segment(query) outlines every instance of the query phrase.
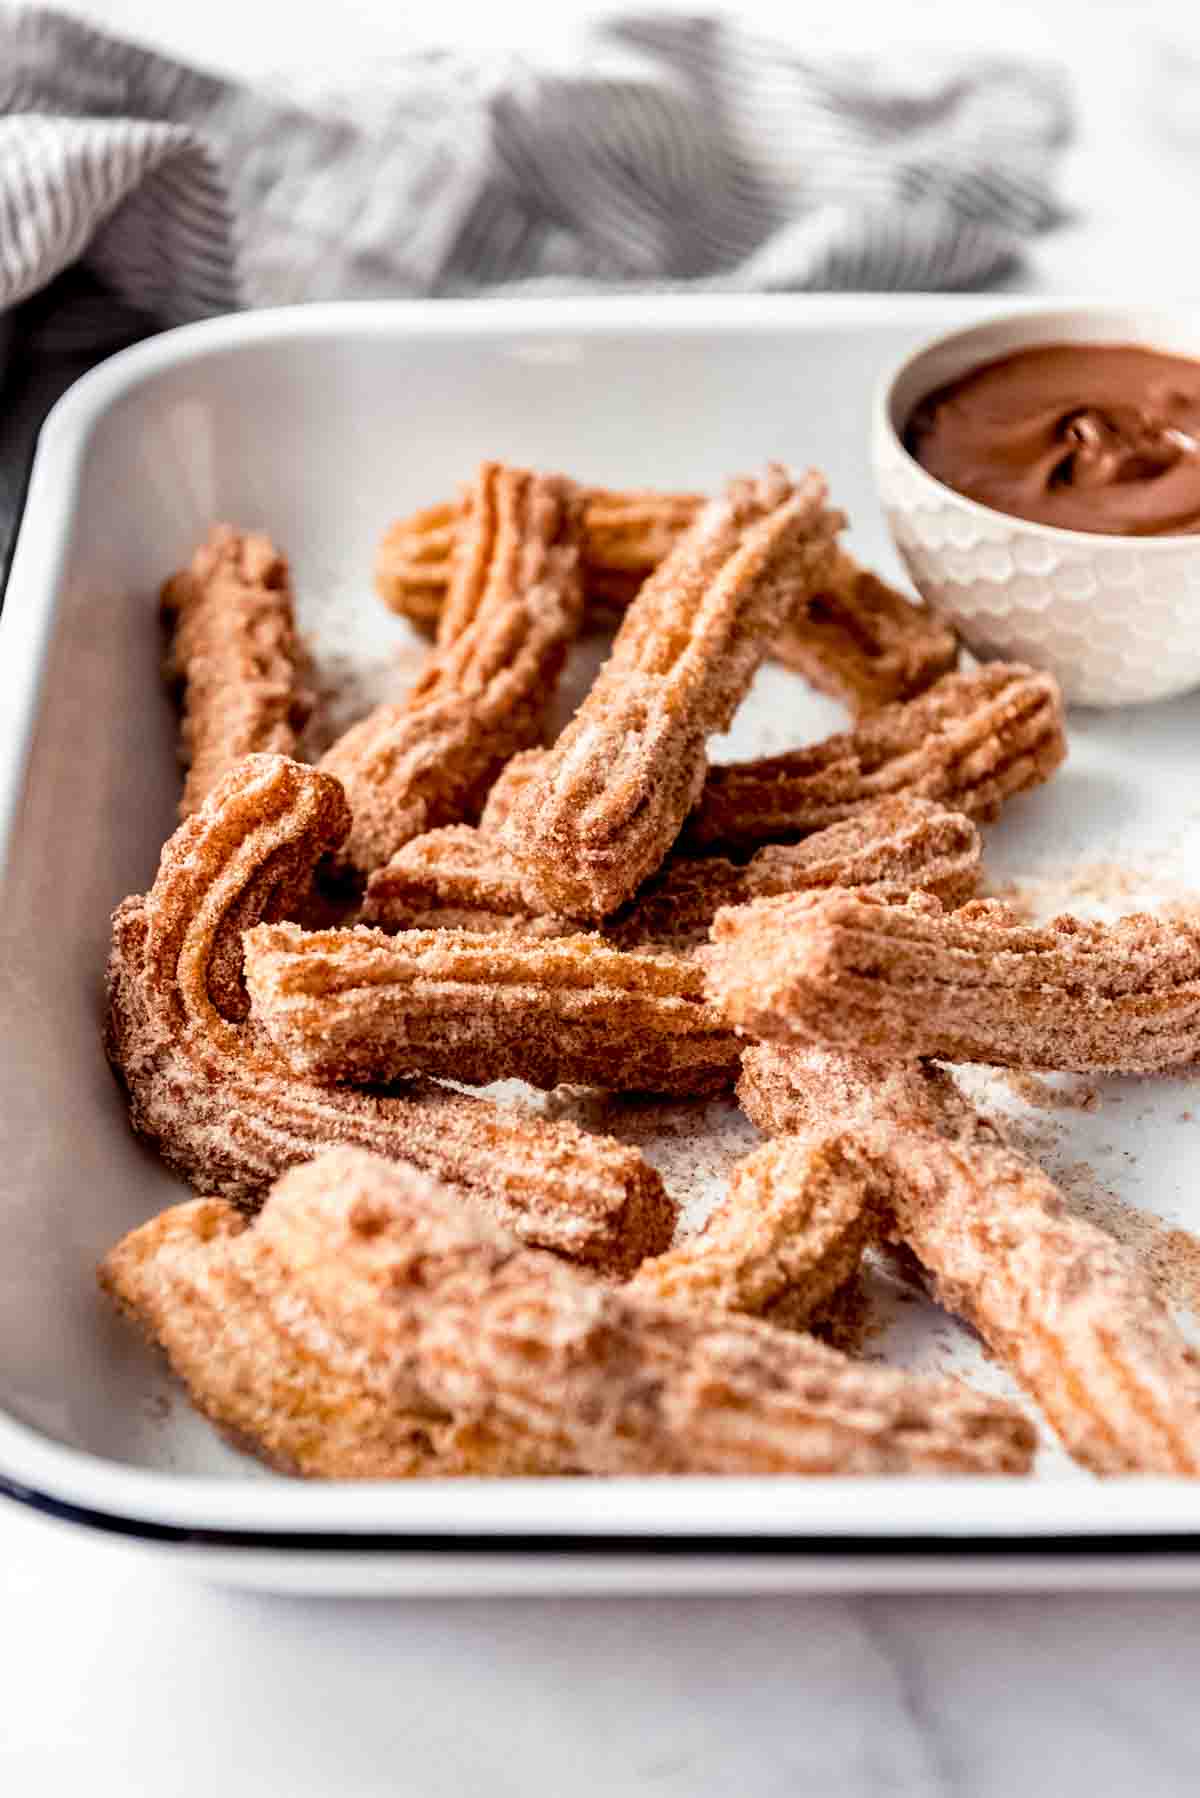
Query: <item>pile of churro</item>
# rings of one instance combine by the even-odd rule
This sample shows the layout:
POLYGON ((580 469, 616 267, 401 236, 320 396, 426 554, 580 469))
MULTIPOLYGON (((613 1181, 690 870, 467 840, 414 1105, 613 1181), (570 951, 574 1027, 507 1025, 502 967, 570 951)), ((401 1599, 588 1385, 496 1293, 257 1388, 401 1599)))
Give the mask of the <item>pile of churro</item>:
POLYGON ((391 526, 378 551, 379 597, 433 639, 417 682, 353 723, 314 766, 299 757, 318 684, 297 630, 288 562, 269 540, 221 526, 164 589, 168 676, 181 705, 182 814, 149 890, 114 914, 105 1040, 133 1125, 195 1194, 130 1232, 103 1261, 101 1284, 153 1341, 214 1425, 283 1471, 337 1478, 689 1473, 1029 1473, 1039 1442, 1030 1411, 956 1379, 920 1376, 833 1345, 831 1326, 869 1255, 901 1252, 939 1302, 975 1329, 1077 1461, 1096 1472, 1200 1474, 1200 1365, 1134 1254, 1070 1212, 1051 1180, 974 1108, 944 1063, 1154 1075, 1200 1057, 1200 915, 1032 925, 981 893, 983 825, 1054 773, 1066 754, 1061 698, 1051 677, 1019 665, 963 669, 949 624, 854 562, 820 473, 740 475, 716 495, 589 489, 564 476, 487 462, 459 495, 391 526), (476 1090, 510 1080, 688 1102, 733 1094, 765 1140, 737 1164, 702 1228, 682 1229, 678 1202, 639 1150, 553 1113, 534 1117, 476 1090), (767 657, 848 707, 848 729, 769 758, 710 766, 709 740, 726 730, 767 657), (578 635, 615 628, 610 655, 565 730, 545 741, 546 709, 578 635))

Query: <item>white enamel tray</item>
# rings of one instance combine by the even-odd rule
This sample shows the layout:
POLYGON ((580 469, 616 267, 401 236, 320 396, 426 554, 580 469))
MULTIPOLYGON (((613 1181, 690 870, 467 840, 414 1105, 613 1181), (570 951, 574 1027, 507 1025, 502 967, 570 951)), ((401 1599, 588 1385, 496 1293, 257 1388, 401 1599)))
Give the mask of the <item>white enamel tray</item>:
MULTIPOLYGON (((0 625, 0 1480, 10 1494, 79 1525, 135 1537, 187 1567, 239 1583, 336 1592, 651 1590, 1195 1582, 1200 1568, 1200 1486, 1162 1480, 1092 1481, 1048 1449, 1031 1481, 656 1480, 320 1485, 273 1477, 218 1442, 97 1295, 93 1265, 121 1232, 183 1195, 130 1133, 98 1040, 109 909, 151 879, 177 796, 172 717, 159 685, 155 590, 216 516, 266 526, 292 556, 304 619, 325 654, 414 662, 413 643, 370 593, 376 538, 394 515, 445 493, 485 453, 566 469, 594 482, 698 487, 772 457, 824 466, 864 558, 898 574, 872 490, 866 443, 871 393, 882 371, 926 336, 1011 308, 1010 302, 852 298, 328 306, 236 317, 171 333, 107 362, 62 399, 43 430, 0 625)), ((1090 896, 1105 887, 1097 865, 1126 861, 1152 903, 1200 881, 1200 694, 1142 711, 1073 716, 1069 768, 988 833, 989 869, 998 880, 1021 873, 1055 891, 1083 866, 1090 896)), ((1183 1082, 1105 1082, 1093 1109, 1029 1110, 1019 1117, 1052 1168, 1199 1229, 1200 1094, 1183 1082)), ((733 734, 734 753, 801 743, 834 728, 840 714, 777 670, 766 670, 733 734)), ((879 1348, 911 1366, 955 1366, 997 1390, 1006 1382, 956 1325, 911 1300, 897 1305, 879 1348)), ((992 1095, 1020 1115, 1023 1103, 1000 1084, 992 1095)), ((726 1118, 724 1154, 745 1138, 726 1118)))

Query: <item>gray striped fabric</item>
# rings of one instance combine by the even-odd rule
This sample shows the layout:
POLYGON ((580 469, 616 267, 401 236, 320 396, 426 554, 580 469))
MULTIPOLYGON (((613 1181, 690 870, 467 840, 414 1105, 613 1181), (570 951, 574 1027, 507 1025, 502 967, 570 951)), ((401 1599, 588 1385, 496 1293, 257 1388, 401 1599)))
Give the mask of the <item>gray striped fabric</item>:
MULTIPOLYGON (((149 329, 245 305, 334 297, 697 287, 725 290, 925 290, 985 286, 1013 268, 1024 240, 1057 219, 1050 178, 1070 125, 1063 79, 1054 68, 1003 60, 810 59, 720 20, 633 15, 599 23, 576 71, 551 73, 513 57, 420 54, 385 67, 359 89, 304 99, 248 90, 179 65, 45 9, 0 9, 0 309, 10 312, 4 399, 7 424, 30 418, 90 359, 149 329)), ((0 462, 0 535, 19 453, 9 428, 0 462)))

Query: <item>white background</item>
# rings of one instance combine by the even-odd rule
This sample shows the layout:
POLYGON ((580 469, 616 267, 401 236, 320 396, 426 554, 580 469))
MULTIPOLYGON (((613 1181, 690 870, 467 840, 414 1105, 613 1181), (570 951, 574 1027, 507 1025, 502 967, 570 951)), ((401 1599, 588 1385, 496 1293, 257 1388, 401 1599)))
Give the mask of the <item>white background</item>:
MULTIPOLYGON (((214 1794, 496 1794, 817 1794, 944 1795, 1172 1798, 1200 1791, 1200 1597, 1055 1597, 345 1603, 258 1598, 188 1584, 155 1561, 0 1507, 0 1792, 214 1794)), ((1067 57, 1079 84, 1080 129, 1062 184, 1078 218, 1036 248, 1024 285, 1048 292, 1200 296, 1200 14, 1127 2, 1058 0, 1043 19, 1032 5, 842 3, 812 19, 800 4, 740 6, 738 12, 812 46, 907 36, 1051 51, 1067 57)), ((527 0, 405 9, 391 0, 344 0, 319 8, 283 0, 97 0, 71 9, 214 68, 260 79, 274 72, 379 75, 381 60, 423 41, 513 46, 566 55, 585 6, 527 0)))

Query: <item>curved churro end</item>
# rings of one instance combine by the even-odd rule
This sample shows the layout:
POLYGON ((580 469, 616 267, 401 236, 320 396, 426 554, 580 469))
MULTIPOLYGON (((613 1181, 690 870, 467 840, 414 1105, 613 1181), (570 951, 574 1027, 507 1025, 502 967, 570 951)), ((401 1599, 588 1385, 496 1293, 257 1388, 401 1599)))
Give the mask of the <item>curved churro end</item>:
POLYGON ((433 632, 442 613, 450 580, 455 537, 459 521, 459 505, 452 501, 427 507, 391 524, 378 546, 374 570, 376 591, 387 607, 427 632, 433 632))
POLYGON ((704 1001, 702 970, 686 958, 663 953, 621 951, 597 936, 575 936, 537 942, 445 930, 388 935, 371 929, 309 933, 284 923, 247 932, 244 937, 253 1021, 297 1073, 325 1081, 381 1083, 418 1071, 475 1084, 516 1077, 547 1088, 565 1082, 684 1096, 724 1091, 736 1078, 739 1046, 704 1001))
POLYGON ((644 587, 626 615, 607 662, 582 707, 512 803, 498 834, 520 869, 525 897, 533 909, 595 919, 615 911, 662 862, 705 782, 707 736, 726 728, 796 590, 825 566, 837 520, 825 508, 825 482, 813 471, 794 484, 783 470, 772 466, 762 477, 733 479, 722 498, 709 504, 644 587))
POLYGON ((945 1380, 926 1380, 856 1363, 798 1334, 742 1317, 721 1318, 598 1282, 561 1261, 526 1248, 416 1170, 340 1150, 278 1182, 257 1221, 245 1228, 213 1201, 178 1208, 128 1237, 106 1260, 101 1280, 168 1355, 202 1410, 279 1466, 337 1478, 400 1477, 416 1473, 771 1473, 1026 1472, 1033 1433, 1012 1407, 945 1380))
POLYGON ((181 819, 191 815, 240 757, 253 753, 292 754, 313 702, 305 681, 305 660, 296 630, 288 563, 264 534, 239 532, 229 525, 216 525, 189 565, 166 581, 161 594, 162 615, 170 633, 165 669, 168 681, 181 690, 183 713, 180 735, 180 758, 188 770, 179 809, 181 819))
POLYGON ((1150 1073, 1190 1064, 1200 1058, 1200 914, 1161 919, 1138 913, 1106 925, 1063 916, 1044 926, 1022 925, 1005 905, 980 900, 948 913, 935 900, 916 895, 904 905, 883 905, 865 893, 830 892, 775 899, 717 913, 707 965, 710 997, 728 1022, 758 1037, 819 1042, 891 1057, 924 1057, 1066 1071, 1150 1073))
POLYGON ((763 1146, 733 1168, 727 1193, 700 1231, 677 1247, 638 1268, 631 1283, 660 1297, 758 1316, 791 1329, 805 1327, 856 1271, 866 1244, 881 1227, 868 1161, 856 1152, 853 1140, 836 1134, 784 1137, 763 1146))
POLYGON ((339 1092, 292 1077, 263 1035, 243 1022, 248 1003, 242 976, 242 931, 263 917, 278 918, 291 908, 319 859, 335 850, 349 823, 344 798, 332 778, 279 757, 251 757, 240 763, 166 845, 151 893, 126 900, 115 914, 109 972, 108 1054, 127 1092, 132 1123, 186 1179, 243 1204, 256 1204, 277 1174, 341 1142, 413 1162, 454 1185, 526 1239, 606 1271, 622 1271, 668 1245, 676 1213, 657 1176, 635 1151, 566 1123, 531 1119, 421 1080, 387 1096, 339 1092))
POLYGON ((839 733, 808 749, 711 768, 697 807, 686 822, 685 843, 696 850, 746 851, 761 843, 801 838, 851 816, 882 798, 906 792, 951 807, 982 823, 994 819, 1009 799, 1048 780, 1067 755, 1062 695, 1053 677, 1016 664, 993 663, 971 674, 947 674, 918 699, 884 707, 860 721, 855 731, 839 733))
POLYGON ((343 782, 354 816, 341 859, 364 875, 383 865, 403 843, 428 830, 475 817, 494 778, 512 755, 538 739, 546 706, 583 617, 578 558, 579 504, 571 484, 562 478, 485 462, 471 491, 468 518, 456 540, 453 582, 439 623, 438 646, 403 702, 378 707, 348 730, 327 752, 320 765, 343 782))

